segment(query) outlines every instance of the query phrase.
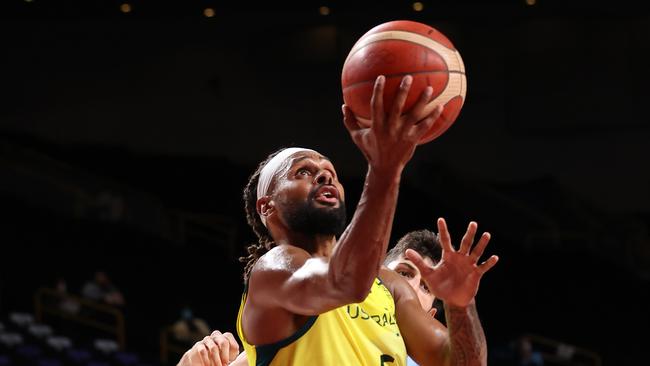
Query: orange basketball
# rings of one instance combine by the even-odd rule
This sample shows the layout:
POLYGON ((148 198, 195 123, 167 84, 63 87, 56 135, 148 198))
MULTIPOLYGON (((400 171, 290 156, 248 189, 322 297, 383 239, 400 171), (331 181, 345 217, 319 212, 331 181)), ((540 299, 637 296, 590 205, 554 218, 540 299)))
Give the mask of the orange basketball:
POLYGON ((390 110, 392 101, 399 87, 402 77, 407 74, 413 75, 413 82, 403 110, 405 113, 413 106, 427 86, 433 86, 433 99, 426 107, 431 110, 440 103, 444 106, 444 112, 428 133, 419 141, 420 145, 441 136, 456 120, 464 103, 467 85, 464 65, 460 54, 446 36, 430 26, 412 21, 391 21, 374 27, 364 34, 352 47, 343 66, 341 78, 344 102, 351 108, 360 123, 365 127, 370 127, 370 101, 376 77, 383 74, 386 79, 384 94, 384 107, 386 111, 390 110))

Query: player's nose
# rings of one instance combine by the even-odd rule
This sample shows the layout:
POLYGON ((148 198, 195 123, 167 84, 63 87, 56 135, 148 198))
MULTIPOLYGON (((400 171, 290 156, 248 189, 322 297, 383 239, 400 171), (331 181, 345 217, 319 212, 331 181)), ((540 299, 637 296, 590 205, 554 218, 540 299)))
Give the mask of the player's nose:
POLYGON ((326 184, 332 184, 333 180, 333 176, 330 172, 326 170, 321 170, 317 175, 315 180, 317 184, 321 185, 326 184))

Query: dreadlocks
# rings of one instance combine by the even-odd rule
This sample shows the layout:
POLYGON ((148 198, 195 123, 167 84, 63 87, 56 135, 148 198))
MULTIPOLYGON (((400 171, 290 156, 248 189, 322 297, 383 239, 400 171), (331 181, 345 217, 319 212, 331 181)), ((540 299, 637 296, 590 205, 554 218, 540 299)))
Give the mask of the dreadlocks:
POLYGON ((264 161, 262 161, 255 171, 250 177, 248 182, 243 191, 243 197, 247 221, 249 225, 253 230, 258 238, 258 242, 250 244, 247 248, 248 256, 238 258, 241 263, 246 263, 244 271, 244 281, 247 282, 252 268, 255 263, 258 259, 272 248, 275 244, 267 229, 263 224, 257 212, 256 204, 257 202, 257 188, 261 170, 272 158, 284 149, 284 147, 270 154, 264 161))

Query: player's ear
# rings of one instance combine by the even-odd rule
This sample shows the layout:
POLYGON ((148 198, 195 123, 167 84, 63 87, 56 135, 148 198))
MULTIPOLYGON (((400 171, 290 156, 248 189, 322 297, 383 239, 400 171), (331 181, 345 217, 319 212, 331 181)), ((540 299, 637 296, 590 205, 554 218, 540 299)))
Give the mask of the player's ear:
POLYGON ((256 205, 257 212, 262 216, 266 217, 268 216, 273 212, 274 208, 274 203, 270 196, 264 196, 257 200, 256 205))

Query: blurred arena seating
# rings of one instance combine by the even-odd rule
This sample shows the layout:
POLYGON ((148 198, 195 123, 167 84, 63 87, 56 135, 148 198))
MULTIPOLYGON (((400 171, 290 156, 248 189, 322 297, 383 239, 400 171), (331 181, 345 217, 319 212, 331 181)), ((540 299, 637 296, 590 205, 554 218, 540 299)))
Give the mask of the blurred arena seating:
POLYGON ((488 364, 502 366, 599 366, 603 365, 602 357, 596 352, 592 350, 533 333, 525 333, 520 336, 505 343, 500 345, 491 347, 488 364))
MULTIPOLYGON (((154 366, 158 363, 146 360, 139 354, 125 350, 120 344, 124 337, 119 334, 120 327, 113 337, 91 336, 92 332, 85 332, 83 327, 71 332, 72 327, 66 326, 77 323, 93 329, 103 327, 109 330, 110 326, 92 322, 89 318, 84 318, 68 314, 62 317, 64 322, 48 321, 50 317, 43 317, 43 314, 58 315, 51 309, 41 303, 38 315, 25 312, 11 312, 4 317, 0 323, 0 366, 154 366)), ((106 310, 97 304, 86 303, 82 305, 97 310, 106 310)), ((43 291, 39 291, 39 296, 43 295, 43 291)))

